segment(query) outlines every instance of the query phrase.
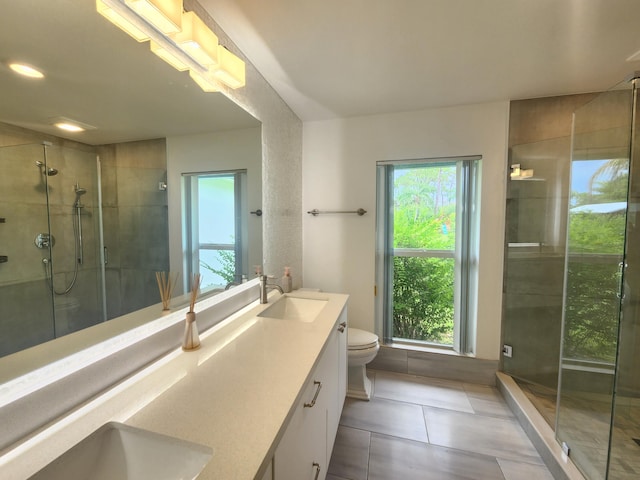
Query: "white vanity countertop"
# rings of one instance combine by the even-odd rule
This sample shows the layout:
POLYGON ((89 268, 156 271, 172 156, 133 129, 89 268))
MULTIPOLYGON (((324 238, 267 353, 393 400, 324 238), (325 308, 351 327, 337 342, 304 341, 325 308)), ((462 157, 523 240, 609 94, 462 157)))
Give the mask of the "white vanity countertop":
MULTIPOLYGON (((176 350, 95 399, 80 407, 60 422, 41 432, 24 445, 0 458, 0 471, 16 475, 8 478, 22 478, 33 473, 104 423, 112 420, 209 446, 213 449, 213 457, 198 478, 202 480, 238 480, 260 478, 271 459, 293 407, 321 353, 336 321, 346 304, 348 295, 304 291, 293 295, 330 300, 315 321, 310 323, 257 317, 258 313, 268 306, 254 302, 200 336, 201 348, 192 352, 176 350)), ((270 303, 278 297, 271 295, 270 303)))

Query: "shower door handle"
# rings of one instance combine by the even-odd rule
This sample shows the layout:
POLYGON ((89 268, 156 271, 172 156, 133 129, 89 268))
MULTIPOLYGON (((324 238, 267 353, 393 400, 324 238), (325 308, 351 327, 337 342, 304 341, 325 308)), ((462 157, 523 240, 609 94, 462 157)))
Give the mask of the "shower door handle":
POLYGON ((624 292, 624 286, 623 279, 624 275, 623 275, 628 265, 627 263, 623 261, 624 262, 619 262, 618 266, 620 279, 617 293, 616 294, 617 298, 622 302, 623 302, 625 297, 624 292))

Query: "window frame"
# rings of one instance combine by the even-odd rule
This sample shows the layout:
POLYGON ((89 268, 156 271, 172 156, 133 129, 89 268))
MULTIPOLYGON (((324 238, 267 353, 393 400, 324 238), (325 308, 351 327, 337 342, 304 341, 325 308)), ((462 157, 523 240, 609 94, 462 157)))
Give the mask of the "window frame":
POLYGON ((479 210, 482 155, 466 156, 377 161, 376 273, 376 331, 382 335, 385 344, 405 344, 451 350, 461 354, 473 354, 475 349, 478 273, 479 231, 479 210), (456 241, 454 250, 429 249, 393 248, 394 182, 393 173, 396 168, 427 167, 435 167, 439 165, 456 165, 456 241), (393 283, 394 273, 393 260, 395 256, 433 258, 449 258, 455 260, 454 275, 454 339, 452 345, 444 345, 426 341, 393 337, 393 283))
POLYGON ((235 267, 234 282, 241 283, 243 274, 246 270, 248 261, 247 204, 247 170, 243 169, 233 170, 207 171, 201 172, 186 172, 182 174, 183 180, 183 236, 185 248, 184 256, 185 290, 190 290, 190 280, 195 273, 200 273, 200 250, 222 251, 220 250, 234 251, 235 267), (211 177, 234 177, 234 227, 235 243, 200 243, 198 219, 200 205, 198 199, 198 182, 200 178, 207 178, 211 177))

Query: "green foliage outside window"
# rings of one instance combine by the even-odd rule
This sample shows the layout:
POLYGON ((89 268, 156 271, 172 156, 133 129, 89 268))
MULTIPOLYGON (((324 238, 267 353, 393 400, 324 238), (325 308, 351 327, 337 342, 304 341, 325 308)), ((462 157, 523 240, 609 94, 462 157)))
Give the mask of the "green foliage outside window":
MULTIPOLYGON (((447 258, 432 258, 395 256, 394 261, 393 298, 393 337, 425 341, 447 345, 453 344, 454 305, 453 300, 454 260, 447 258)), ((394 248, 444 250, 454 250, 455 244, 456 166, 413 168, 400 171, 394 182, 394 248)))
POLYGON ((218 260, 220 264, 220 268, 215 267, 202 260, 200 262, 201 267, 202 267, 221 277, 226 283, 235 282, 235 253, 231 250, 218 250, 218 260))
MULTIPOLYGON (((615 361, 620 303, 618 298, 620 285, 620 269, 618 264, 622 260, 626 218, 624 212, 606 213, 574 213, 569 215, 569 232, 565 316, 564 358, 609 362, 615 361)), ((588 192, 572 193, 573 205, 579 205, 626 201, 628 174, 628 159, 614 159, 605 163, 592 178, 588 192)))
POLYGON ((406 257, 394 257, 393 320, 394 337, 427 341, 440 344, 449 345, 453 344, 453 320, 454 316, 453 293, 453 273, 454 261, 450 259, 406 257))

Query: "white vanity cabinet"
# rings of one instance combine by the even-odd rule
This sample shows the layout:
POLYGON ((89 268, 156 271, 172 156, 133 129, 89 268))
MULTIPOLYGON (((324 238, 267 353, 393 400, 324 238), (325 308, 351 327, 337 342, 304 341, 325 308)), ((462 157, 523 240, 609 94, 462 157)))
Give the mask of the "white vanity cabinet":
POLYGON ((274 480, 325 480, 329 462, 345 397, 347 375, 346 307, 337 320, 319 360, 304 389, 303 394, 297 405, 284 434, 276 449, 273 461, 274 480))
POLYGON ((347 363, 347 311, 345 307, 337 321, 332 336, 329 341, 336 344, 336 353, 337 367, 336 378, 332 385, 333 389, 331 396, 334 400, 335 406, 328 409, 327 416, 328 431, 327 440, 327 453, 329 461, 332 452, 343 406, 346 397, 348 368, 347 363))

